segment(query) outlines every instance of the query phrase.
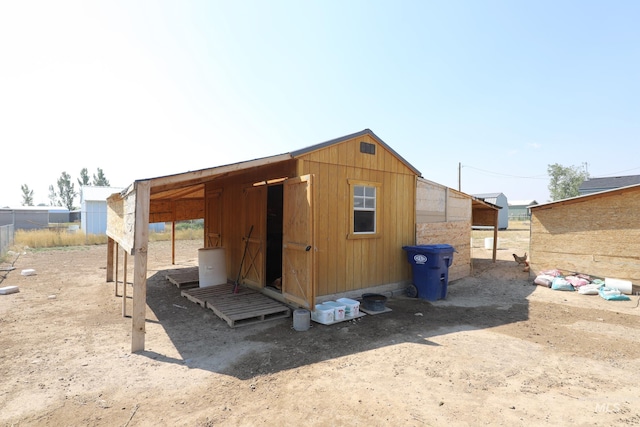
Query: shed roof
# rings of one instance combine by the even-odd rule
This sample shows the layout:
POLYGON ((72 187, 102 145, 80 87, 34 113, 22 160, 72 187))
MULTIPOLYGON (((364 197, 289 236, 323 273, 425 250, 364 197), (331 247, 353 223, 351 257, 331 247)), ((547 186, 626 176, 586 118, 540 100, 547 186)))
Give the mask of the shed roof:
POLYGON ((508 202, 508 206, 527 206, 536 205, 539 203, 534 199, 530 200, 517 200, 508 202))
MULTIPOLYGON (((170 175, 137 180, 150 182, 150 196, 152 200, 159 200, 196 199, 204 197, 204 183, 218 177, 258 167, 293 159, 313 151, 322 149, 360 136, 369 135, 419 176, 421 176, 420 172, 386 144, 368 128, 358 132, 286 153, 230 164, 170 175)), ((124 195, 133 190, 135 182, 120 192, 124 195)), ((111 194, 118 192, 114 190, 111 194)))
POLYGON ((630 175, 626 176, 607 177, 595 178, 591 178, 582 182, 582 183, 579 187, 579 191, 597 191, 623 187, 640 184, 640 175, 630 175))
POLYGON ((496 198, 505 194, 498 192, 500 193, 487 193, 477 194, 473 194, 473 196, 480 199, 491 198, 496 198))
POLYGON ((500 206, 496 204, 498 197, 503 196, 505 195, 502 193, 484 193, 482 194, 473 194, 472 196, 477 199, 483 201, 488 202, 501 208, 500 206))
POLYGON ((17 207, 6 207, 0 208, 0 210, 5 211, 29 211, 58 212, 69 212, 68 208, 57 206, 21 206, 17 207))
POLYGON ((640 184, 628 186, 587 194, 559 200, 540 204, 530 207, 531 211, 536 210, 539 208, 544 208, 559 205, 557 206, 576 203, 591 199, 601 198, 616 195, 622 194, 628 191, 640 191, 640 184))

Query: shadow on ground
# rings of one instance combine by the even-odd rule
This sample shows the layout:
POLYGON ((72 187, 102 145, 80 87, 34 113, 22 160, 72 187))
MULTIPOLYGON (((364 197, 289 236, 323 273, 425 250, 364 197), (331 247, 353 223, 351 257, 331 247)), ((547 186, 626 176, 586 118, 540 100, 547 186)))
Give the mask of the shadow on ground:
POLYGON ((192 368, 203 369, 243 379, 295 368, 323 361, 404 343, 420 345, 436 345, 429 338, 460 331, 489 328, 527 320, 529 313, 527 297, 535 289, 527 274, 510 262, 503 261, 477 260, 474 264, 474 272, 472 276, 449 283, 446 299, 432 302, 403 296, 390 298, 386 304, 391 311, 325 326, 312 321, 308 331, 297 331, 292 328, 292 317, 232 328, 211 311, 182 297, 179 289, 165 278, 167 271, 159 271, 148 279, 147 303, 179 353, 180 359, 148 351, 140 353, 157 361, 183 364, 192 368))

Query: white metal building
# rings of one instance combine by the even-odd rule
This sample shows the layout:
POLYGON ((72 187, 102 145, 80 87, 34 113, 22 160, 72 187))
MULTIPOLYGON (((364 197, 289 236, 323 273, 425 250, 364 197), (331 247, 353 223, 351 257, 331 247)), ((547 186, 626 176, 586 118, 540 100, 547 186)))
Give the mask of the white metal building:
POLYGON ((498 229, 503 230, 508 229, 509 213, 509 206, 507 198, 503 193, 486 193, 484 194, 473 194, 473 198, 474 197, 483 201, 497 206, 501 208, 498 214, 498 229))
POLYGON ((86 234, 106 234, 107 224, 107 197, 115 193, 121 192, 123 188, 114 187, 92 186, 81 186, 80 191, 81 215, 81 229, 86 234))

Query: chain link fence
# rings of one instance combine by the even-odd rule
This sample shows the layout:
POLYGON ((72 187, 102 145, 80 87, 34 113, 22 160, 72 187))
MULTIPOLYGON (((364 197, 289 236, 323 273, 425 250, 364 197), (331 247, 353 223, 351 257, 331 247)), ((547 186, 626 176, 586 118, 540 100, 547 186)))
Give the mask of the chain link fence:
POLYGON ((0 226, 0 256, 2 256, 6 253, 8 249, 14 242, 14 227, 13 223, 8 225, 0 226))

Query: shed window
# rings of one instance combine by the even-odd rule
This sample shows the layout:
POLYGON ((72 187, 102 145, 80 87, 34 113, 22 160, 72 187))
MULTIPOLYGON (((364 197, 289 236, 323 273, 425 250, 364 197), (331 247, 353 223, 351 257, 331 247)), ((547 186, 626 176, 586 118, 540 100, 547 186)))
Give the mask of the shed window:
POLYGON ((376 233, 376 187, 360 185, 353 185, 353 231, 355 234, 360 233, 376 233))

